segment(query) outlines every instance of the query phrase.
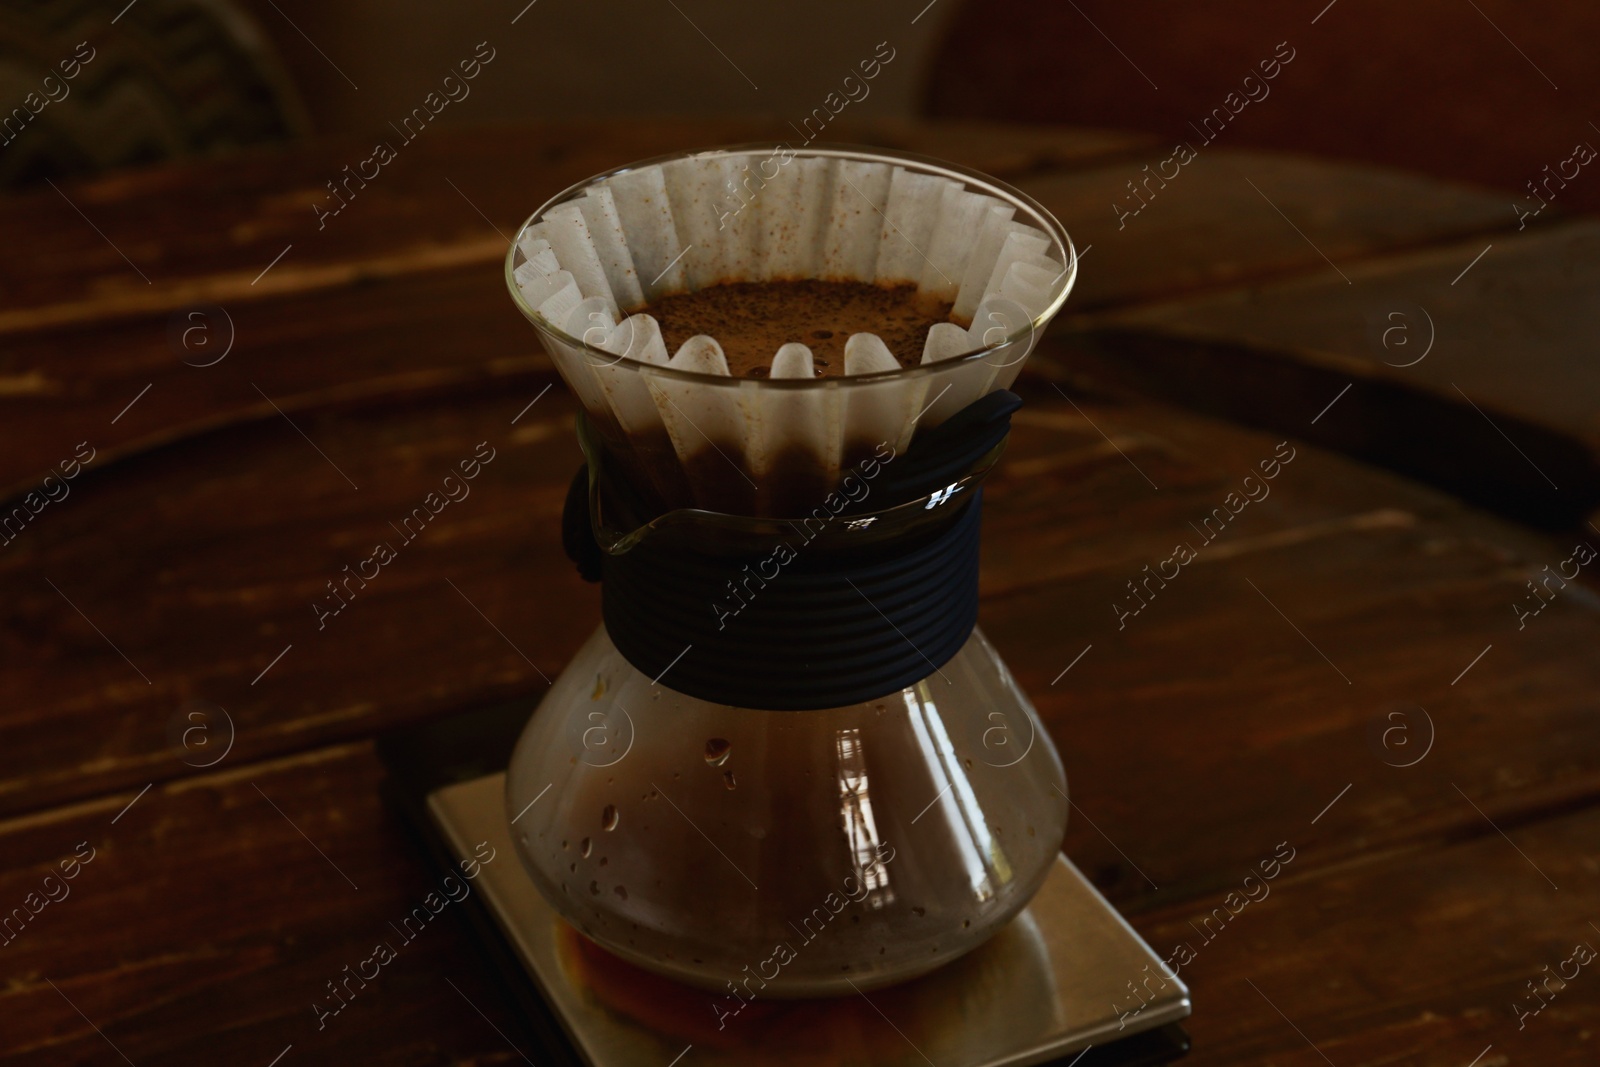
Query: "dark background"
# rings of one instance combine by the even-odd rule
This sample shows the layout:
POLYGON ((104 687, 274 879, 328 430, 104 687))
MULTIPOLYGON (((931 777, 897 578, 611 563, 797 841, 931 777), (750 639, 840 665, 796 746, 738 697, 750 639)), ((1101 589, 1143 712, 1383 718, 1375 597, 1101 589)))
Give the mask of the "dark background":
MULTIPOLYGON (((1397 166, 1519 194, 1593 137, 1600 73, 1592 59, 1600 15, 1592 6, 1503 0, 1337 0, 1333 5, 1222 0, 1213 3, 1016 0, 881 3, 707 0, 696 3, 540 0, 522 16, 531 33, 503 28, 516 0, 465 0, 455 4, 238 0, 208 4, 139 0, 104 43, 111 61, 90 66, 81 114, 43 113, 62 128, 52 153, 32 135, 27 165, 8 152, 0 171, 20 181, 117 162, 309 134, 381 135, 483 39, 497 50, 494 63, 440 119, 450 126, 497 121, 631 115, 761 115, 799 121, 882 40, 895 48, 896 61, 849 110, 853 117, 929 115, 1133 129, 1181 139, 1285 41, 1297 56, 1260 103, 1246 107, 1226 136, 1231 147, 1266 146, 1397 166), (225 40, 233 57, 223 62, 215 46, 225 40)), ((0 10, 0 87, 20 100, 65 45, 105 36, 103 5, 49 0, 0 10)), ((1559 191, 1562 208, 1600 205, 1600 182, 1583 176, 1559 191)))

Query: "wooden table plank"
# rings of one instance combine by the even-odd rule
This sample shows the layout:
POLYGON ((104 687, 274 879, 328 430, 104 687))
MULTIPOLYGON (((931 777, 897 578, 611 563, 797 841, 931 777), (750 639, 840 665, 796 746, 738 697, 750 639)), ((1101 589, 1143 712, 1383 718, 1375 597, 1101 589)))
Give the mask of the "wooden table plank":
MULTIPOLYGON (((0 851, 8 860, 0 879, 5 907, 23 906, 28 894, 56 894, 5 947, 8 981, 0 990, 0 1054, 8 1064, 112 1063, 189 1063, 266 1065, 292 1044, 289 1063, 435 1064, 523 1062, 490 1023, 513 1033, 513 1019, 448 905, 426 923, 395 931, 450 872, 431 868, 377 796, 382 769, 365 743, 253 764, 227 762, 205 777, 155 787, 124 812, 135 791, 0 824, 0 851), (381 941, 396 953, 365 988, 353 983, 348 1007, 320 1021, 312 1005, 338 1006, 326 983, 346 981, 344 967, 358 968, 381 941), (63 883, 61 861, 76 852, 91 859, 63 883)), ((498 855, 491 862, 517 862, 514 856, 498 855)))
MULTIPOLYGON (((1080 823, 1074 852, 1123 906, 1136 911, 1161 899, 1134 867, 1183 895, 1210 873, 1242 862, 1212 830, 1275 817, 1267 797, 1329 796, 1350 782, 1387 774, 1407 757, 1375 745, 1369 731, 1392 710, 1404 711, 1416 748, 1427 728, 1416 708, 1431 714, 1441 751, 1452 752, 1454 779, 1490 811, 1592 802, 1600 782, 1589 754, 1600 749, 1589 701, 1600 665, 1587 655, 1600 614, 1592 587, 1573 585, 1521 630, 1512 605, 1525 602, 1529 577, 1568 557, 1572 544, 1527 536, 1432 492, 1299 443, 1264 501, 1249 504, 1209 545, 1194 529, 1276 448, 1274 439, 1147 405, 1097 406, 1088 415, 1128 456, 1102 446, 1093 462, 1082 459, 1084 446, 1099 435, 1066 412, 1038 403, 1024 410, 999 478, 987 493, 984 626, 1050 725, 1080 805, 1125 855, 1080 823), (1197 556, 1167 587, 1140 584, 1149 605, 1123 622, 1112 605, 1137 608, 1126 582, 1143 582, 1179 542, 1197 546, 1197 556), (1187 857, 1172 871, 1155 870, 1142 856, 1187 857), (1163 488, 1152 490, 1134 463, 1163 488)), ((1461 813, 1434 803, 1445 763, 1436 759, 1409 771, 1406 807, 1396 807, 1370 829, 1374 843, 1448 835, 1461 813)))
POLYGON ((1220 150, 1203 153, 1165 183, 1158 177, 1170 152, 1134 153, 1124 160, 1074 172, 1031 176, 1019 183, 1061 219, 1080 251, 1090 248, 1065 324, 1076 325, 1077 316, 1119 305, 1138 305, 1200 290, 1248 291, 1247 284, 1294 274, 1343 282, 1336 271, 1350 269, 1367 257, 1472 234, 1507 230, 1511 221, 1502 196, 1396 171, 1271 152, 1220 150))
POLYGON ((1171 396, 1241 422, 1298 430, 1325 444, 1392 467, 1518 516, 1569 525, 1600 505, 1600 367, 1585 355, 1600 324, 1593 273, 1600 242, 1600 222, 1576 221, 1390 257, 1348 268, 1349 280, 1312 276, 1121 311, 1091 321, 1098 334, 1085 361, 1097 377, 1157 395, 1171 396), (1351 382, 1354 388, 1314 429, 1306 423, 1320 407, 1351 382))
MULTIPOLYGON (((1591 965, 1563 988, 1544 1011, 1519 1028, 1513 1004, 1537 1007, 1526 983, 1539 983, 1582 943, 1598 947, 1594 845, 1600 814, 1592 809, 1525 827, 1502 823, 1508 840, 1479 817, 1475 834, 1448 847, 1369 852, 1358 861, 1329 866, 1315 846, 1302 845, 1310 814, 1281 812, 1277 832, 1252 842, 1253 858, 1211 896, 1171 908, 1136 924, 1161 955, 1193 960, 1178 972, 1192 987, 1198 1009, 1188 1024, 1196 1045, 1186 1064, 1291 1067, 1422 1064, 1456 1067, 1520 1064, 1592 1064, 1599 1007, 1591 965), (1262 884, 1259 863, 1272 859, 1281 842, 1295 850, 1295 858, 1271 883, 1262 884), (1246 890, 1263 900, 1243 904, 1246 890)), ((1363 796, 1354 791, 1318 825, 1360 834, 1359 806, 1384 807, 1386 788, 1370 785, 1363 796)), ((1439 802, 1468 803, 1447 786, 1439 802)))
MULTIPOLYGON (((227 764, 207 776, 154 789, 112 824, 133 792, 0 824, 0 848, 17 859, 0 880, 5 899, 23 899, 82 841, 95 849, 64 899, 47 905, 6 950, 14 962, 0 1005, 12 1063, 115 1062, 107 1038, 134 1062, 266 1063, 291 1043, 298 1061, 395 1064, 521 1062, 474 1009, 520 1044, 523 1040, 454 917, 442 914, 407 943, 391 931, 444 875, 426 866, 376 796, 380 770, 368 746, 357 743, 258 764, 227 764), (312 1003, 330 1003, 325 985, 386 939, 398 957, 319 1030, 312 1003)), ((1491 1044, 1500 1063, 1585 1064, 1600 1012, 1581 975, 1552 1006, 1520 1031, 1509 1007, 1580 941, 1593 942, 1595 809, 1523 826, 1502 821, 1503 838, 1447 785, 1437 799, 1471 815, 1458 839, 1441 847, 1367 848, 1353 858, 1328 845, 1362 840, 1376 813, 1395 810, 1397 770, 1386 779, 1361 782, 1313 827, 1314 812, 1279 809, 1265 826, 1220 825, 1210 839, 1244 862, 1219 862, 1217 884, 1134 920, 1162 956, 1174 956, 1197 1001, 1190 1064, 1294 1067, 1322 1062, 1308 1040, 1341 1067, 1407 1062, 1464 1065, 1491 1044), (1277 855, 1277 877, 1263 883, 1259 866, 1277 855)))
MULTIPOLYGON (((112 317, 159 313, 197 302, 257 299, 502 258, 507 244, 490 226, 509 232, 550 195, 593 174, 644 158, 714 144, 795 140, 793 129, 782 119, 677 120, 659 118, 534 124, 483 130, 436 130, 398 147, 396 159, 365 184, 343 172, 373 154, 372 140, 326 139, 287 155, 247 153, 214 162, 151 168, 19 195, 0 202, 0 228, 31 254, 0 263, 0 335, 112 317), (256 276, 290 244, 294 250, 257 283, 256 276), (342 199, 348 206, 329 218, 312 210, 337 208, 342 199)), ((1150 144, 1143 134, 973 123, 841 122, 837 138, 940 156, 1008 179, 1070 166, 1150 144)))
POLYGON ((550 677, 598 620, 597 601, 559 550, 559 516, 570 475, 580 463, 566 393, 555 392, 513 426, 512 421, 533 398, 490 389, 471 403, 452 397, 395 420, 393 410, 302 414, 295 428, 282 418, 243 424, 186 446, 181 462, 160 453, 80 476, 79 488, 0 560, 7 605, 8 670, 0 675, 7 715, 2 745, 34 750, 29 759, 6 764, 5 807, 15 810, 186 771, 166 734, 169 723, 191 698, 212 701, 232 714, 246 758, 362 734, 380 725, 542 686, 537 660, 550 677), (394 524, 403 523, 484 441, 494 456, 456 501, 407 542, 394 524), (344 576, 382 540, 399 555, 364 590, 344 576), (337 607, 329 582, 358 594, 340 614, 321 620, 313 604, 337 607), (143 546, 138 554, 106 552, 107 525, 143 546), (506 585, 499 575, 528 573, 526 585, 506 585), (61 726, 80 721, 94 741, 86 748, 84 732, 61 726), (502 639, 479 610, 510 636, 502 639))
POLYGON ((266 420, 313 410, 401 402, 411 395, 439 398, 489 386, 537 391, 557 378, 532 329, 510 305, 497 263, 395 279, 382 285, 303 295, 292 300, 238 304, 195 322, 220 345, 233 336, 234 348, 211 366, 195 366, 217 358, 199 347, 191 354, 169 343, 165 320, 138 323, 103 323, 18 337, 0 358, 26 370, 27 387, 0 398, 0 417, 7 418, 7 448, 0 456, 0 482, 14 497, 38 487, 46 471, 71 455, 81 441, 95 450, 94 467, 243 422, 266 420))

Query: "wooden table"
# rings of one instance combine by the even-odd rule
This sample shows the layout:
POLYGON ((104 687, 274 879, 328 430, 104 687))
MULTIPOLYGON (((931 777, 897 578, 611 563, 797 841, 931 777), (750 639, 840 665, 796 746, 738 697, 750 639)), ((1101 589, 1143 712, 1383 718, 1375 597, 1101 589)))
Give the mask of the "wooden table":
MULTIPOLYGON (((950 157, 1019 184, 1060 215, 1084 251, 1080 288, 1018 387, 1028 399, 989 497, 981 622, 1047 720, 1066 763, 1076 806, 1064 848, 1164 956, 1188 941, 1195 1065, 1593 1064, 1600 976, 1585 970, 1521 1026, 1512 1009, 1582 941, 1599 945, 1600 619, 1592 584, 1570 583, 1519 630, 1529 578, 1570 558, 1600 491, 1594 359, 1596 223, 1547 218, 1519 233, 1506 197, 1376 170, 1213 147, 1120 227, 1112 204, 1163 146, 1120 133, 965 126, 867 125, 847 137, 950 157), (1121 629, 1112 606, 1282 443, 1295 454, 1270 487, 1121 629), (1270 889, 1207 939, 1204 920, 1280 847, 1295 856, 1270 889)), ((0 1053, 6 1063, 261 1064, 379 1064, 520 1063, 518 1025, 463 929, 434 926, 320 1032, 310 1005, 427 891, 435 877, 381 799, 372 736, 385 728, 507 698, 535 699, 597 622, 597 599, 560 552, 556 519, 577 456, 570 399, 506 295, 500 270, 507 232, 551 192, 603 168, 677 148, 785 135, 780 123, 657 123, 427 133, 320 231, 309 204, 367 145, 345 142, 47 189, 1 204, 0 479, 14 504, 78 449, 95 457, 0 550, 0 912, 41 904, 1 950, 0 1053), (499 452, 472 490, 323 631, 310 603, 481 440, 499 452), (91 858, 69 883, 44 881, 79 844, 91 858)))

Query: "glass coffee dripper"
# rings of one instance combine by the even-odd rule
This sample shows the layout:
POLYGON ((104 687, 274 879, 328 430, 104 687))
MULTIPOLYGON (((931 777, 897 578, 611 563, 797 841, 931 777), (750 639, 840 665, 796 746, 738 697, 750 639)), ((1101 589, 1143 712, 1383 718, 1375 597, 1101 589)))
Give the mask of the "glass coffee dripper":
MULTIPOLYGON (((514 749, 507 777, 507 813, 522 862, 542 895, 573 926, 609 951, 648 970, 723 993, 729 1013, 751 997, 821 996, 870 989, 922 974, 980 945, 1028 904, 1056 860, 1067 817, 1066 781, 1059 758, 1030 703, 980 629, 929 638, 893 600, 892 587, 877 613, 890 625, 850 661, 872 665, 877 647, 906 666, 889 688, 830 705, 831 664, 744 681, 738 703, 699 696, 718 688, 676 626, 641 626, 613 609, 548 691, 514 749), (633 659, 618 648, 624 622, 633 659)), ((952 181, 1002 202, 1047 242, 1062 268, 1040 307, 990 300, 977 313, 987 326, 970 352, 905 370, 828 379, 727 378, 628 358, 583 330, 584 309, 558 323, 525 300, 516 278, 534 221, 609 180, 660 165, 658 160, 596 177, 557 196, 526 222, 506 261, 511 293, 586 410, 580 433, 590 461, 586 497, 578 496, 601 554, 728 550, 748 559, 795 532, 805 493, 860 472, 862 456, 915 456, 919 440, 981 397, 1008 386, 1074 282, 1076 254, 1058 222, 1028 197, 981 175, 916 157, 871 150, 810 147, 795 157, 827 167, 882 164, 952 181), (797 468, 780 441, 809 443, 821 463, 797 468), (705 462, 709 446, 741 471, 705 462), (684 415, 698 436, 675 424, 672 409, 684 415), (658 424, 642 416, 654 406, 665 412, 658 424), (627 490, 619 505, 606 485, 627 490)), ((936 536, 958 519, 1001 450, 998 444, 938 491, 907 500, 864 496, 817 537, 815 552, 894 551, 896 540, 936 536)), ((680 159, 756 159, 772 150, 765 146, 721 150, 680 159)), ((731 584, 723 621, 738 625, 738 588, 731 584)), ((976 549, 968 578, 975 611, 976 549)))

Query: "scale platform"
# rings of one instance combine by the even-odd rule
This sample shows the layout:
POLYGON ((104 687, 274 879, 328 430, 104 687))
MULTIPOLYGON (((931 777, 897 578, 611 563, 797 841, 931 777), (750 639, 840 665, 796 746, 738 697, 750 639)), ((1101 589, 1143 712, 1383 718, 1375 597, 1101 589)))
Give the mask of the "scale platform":
POLYGON ((650 974, 614 957, 577 934, 548 906, 520 865, 505 814, 503 772, 432 788, 425 793, 427 827, 448 852, 465 859, 484 840, 496 850, 497 861, 483 866, 475 884, 486 914, 534 986, 545 1023, 555 1020, 572 1061, 592 1067, 814 1067, 1006 1067, 1047 1064, 1077 1067, 1162 1063, 1187 1052, 1187 1039, 1174 1024, 1191 1013, 1188 991, 1148 946, 1065 857, 1061 857, 1034 900, 1012 923, 976 951, 922 978, 857 996, 818 1000, 755 1000, 719 1029, 712 1005, 724 998, 650 974), (1136 1015, 1121 1017, 1136 1002, 1130 981, 1150 997, 1136 1015))

